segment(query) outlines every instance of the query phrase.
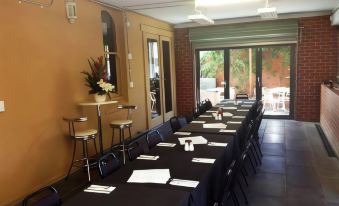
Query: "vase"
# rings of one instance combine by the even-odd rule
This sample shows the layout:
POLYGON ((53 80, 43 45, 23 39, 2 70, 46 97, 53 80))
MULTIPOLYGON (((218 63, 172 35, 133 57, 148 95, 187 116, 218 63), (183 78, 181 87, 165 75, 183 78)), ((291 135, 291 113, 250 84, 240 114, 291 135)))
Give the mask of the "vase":
POLYGON ((99 103, 104 102, 106 101, 106 97, 107 95, 106 94, 102 95, 101 95, 97 93, 95 94, 94 95, 95 102, 99 103))

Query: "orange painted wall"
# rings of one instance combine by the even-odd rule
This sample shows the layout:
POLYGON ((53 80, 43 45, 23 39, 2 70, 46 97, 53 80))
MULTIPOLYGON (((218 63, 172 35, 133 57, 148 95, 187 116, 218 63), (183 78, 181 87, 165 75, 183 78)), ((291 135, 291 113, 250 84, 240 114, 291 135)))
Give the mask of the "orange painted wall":
MULTIPOLYGON (((72 147, 71 142, 66 136, 67 126, 62 120, 63 116, 82 114, 88 116, 90 120, 87 125, 96 128, 96 117, 95 108, 80 108, 76 103, 93 99, 87 93, 88 89, 84 85, 83 75, 79 72, 89 69, 87 58, 101 56, 103 52, 101 25, 101 10, 104 9, 110 12, 115 21, 117 33, 118 52, 120 56, 120 65, 122 97, 118 98, 119 102, 125 102, 128 98, 130 104, 136 104, 139 108, 134 117, 135 122, 132 133, 146 129, 146 117, 144 97, 145 89, 143 61, 142 36, 139 25, 149 22, 150 25, 170 29, 170 25, 153 19, 132 13, 127 13, 131 18, 132 28, 137 32, 128 34, 134 58, 131 62, 133 67, 132 79, 136 87, 132 88, 127 87, 129 79, 127 74, 126 57, 126 38, 123 21, 124 17, 122 12, 95 4, 89 1, 77 0, 78 18, 74 24, 70 24, 66 18, 64 1, 54 1, 53 7, 42 9, 33 5, 24 3, 20 4, 14 0, 1 0, 0 12, 0 99, 5 101, 6 112, 0 113, 0 132, 1 137, 0 152, 1 167, 0 172, 0 205, 12 205, 28 194, 46 185, 63 178, 70 163, 72 147)), ((104 148, 108 148, 110 143, 111 131, 108 125, 109 121, 115 118, 125 118, 125 113, 115 111, 115 105, 103 107, 104 148)), ((89 150, 93 153, 93 147, 89 150)))

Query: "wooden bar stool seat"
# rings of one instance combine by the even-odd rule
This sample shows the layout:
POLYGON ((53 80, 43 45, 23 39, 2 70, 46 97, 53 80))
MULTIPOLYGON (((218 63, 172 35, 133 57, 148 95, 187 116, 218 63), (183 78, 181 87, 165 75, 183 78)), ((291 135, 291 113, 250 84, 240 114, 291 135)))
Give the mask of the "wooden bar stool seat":
POLYGON ((118 107, 117 108, 122 110, 123 109, 127 110, 127 119, 123 120, 115 120, 111 121, 110 126, 113 130, 111 146, 112 150, 115 149, 123 154, 123 164, 125 164, 126 159, 126 155, 125 153, 127 150, 126 146, 125 141, 124 129, 128 129, 129 133, 129 138, 131 141, 131 131, 130 129, 133 123, 133 122, 131 119, 131 111, 136 109, 138 108, 134 105, 118 105, 118 107), (117 145, 113 145, 114 141, 114 131, 115 129, 119 129, 119 142, 117 145))

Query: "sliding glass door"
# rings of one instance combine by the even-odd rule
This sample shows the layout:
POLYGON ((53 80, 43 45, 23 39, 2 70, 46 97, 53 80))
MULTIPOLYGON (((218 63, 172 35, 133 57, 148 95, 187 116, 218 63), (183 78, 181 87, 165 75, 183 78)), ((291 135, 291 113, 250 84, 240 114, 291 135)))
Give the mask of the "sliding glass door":
POLYGON ((234 99, 236 94, 242 93, 248 95, 250 99, 263 100, 266 116, 283 117, 291 117, 293 106, 291 96, 292 98, 293 86, 291 83, 291 77, 293 80, 294 50, 294 45, 281 45, 277 46, 248 47, 236 48, 228 48, 205 50, 196 50, 197 62, 197 87, 199 90, 199 100, 210 99, 214 104, 218 102, 222 99, 234 99))

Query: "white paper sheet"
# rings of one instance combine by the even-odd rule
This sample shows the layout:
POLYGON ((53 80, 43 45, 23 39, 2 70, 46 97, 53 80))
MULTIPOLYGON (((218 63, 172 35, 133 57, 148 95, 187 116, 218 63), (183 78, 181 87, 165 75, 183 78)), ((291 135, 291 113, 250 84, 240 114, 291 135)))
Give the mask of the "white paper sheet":
POLYGON ((229 110, 236 110, 238 108, 236 107, 222 107, 222 109, 229 110))
POLYGON ((226 130, 223 129, 219 130, 219 132, 224 133, 234 133, 237 131, 235 130, 226 130))
POLYGON ((222 123, 209 123, 207 124, 203 124, 203 128, 207 128, 220 129, 224 129, 228 126, 222 123))
POLYGON ((245 101, 244 104, 253 104, 254 102, 249 101, 245 101))
POLYGON ((225 147, 227 146, 227 143, 212 142, 210 142, 206 145, 210 146, 214 146, 225 147))
POLYGON ((177 186, 191 187, 194 188, 200 183, 197 181, 188 180, 176 179, 172 179, 169 184, 177 186))
POLYGON ((223 112, 223 116, 225 117, 229 117, 233 116, 233 114, 228 112, 223 112))
POLYGON ((174 147, 177 145, 174 143, 168 143, 160 142, 162 143, 158 143, 157 146, 166 147, 174 147))
POLYGON ((176 132, 173 134, 178 135, 190 135, 192 133, 190 132, 176 132))
POLYGON ((206 111, 206 113, 214 113, 218 111, 214 111, 208 110, 210 111, 206 111))
POLYGON ((205 158, 194 158, 193 157, 192 162, 200 163, 204 163, 213 164, 215 161, 215 159, 205 158))
POLYGON ((191 121, 191 123, 195 123, 204 124, 206 122, 204 121, 191 121))
POLYGON ((241 124, 243 122, 239 121, 228 121, 227 124, 241 124))
POLYGON ((195 137, 191 137, 179 138, 178 139, 180 143, 180 145, 184 145, 185 144, 185 140, 191 140, 193 144, 207 144, 208 141, 203 137, 201 136, 193 136, 195 137))
POLYGON ((168 169, 151 169, 147 170, 134 170, 127 182, 130 183, 151 183, 166 184, 167 182, 170 178, 170 170, 168 169))

